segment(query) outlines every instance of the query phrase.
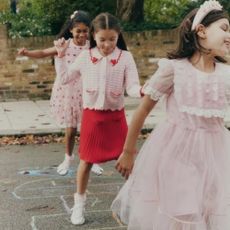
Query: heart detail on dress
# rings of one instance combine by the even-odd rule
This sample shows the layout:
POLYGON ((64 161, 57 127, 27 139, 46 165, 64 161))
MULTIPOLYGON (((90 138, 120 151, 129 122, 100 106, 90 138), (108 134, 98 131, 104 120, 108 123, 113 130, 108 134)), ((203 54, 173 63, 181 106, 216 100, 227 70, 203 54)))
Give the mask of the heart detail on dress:
MULTIPOLYGON (((110 62, 112 65, 113 66, 115 66, 118 62, 121 56, 122 52, 122 51, 121 49, 119 55, 117 59, 111 59, 110 62)), ((92 63, 95 64, 103 58, 102 56, 100 59, 99 59, 95 57, 92 56, 91 49, 89 50, 92 63)))
POLYGON ((93 62, 95 64, 98 60, 99 59, 95 57, 91 57, 92 64, 93 62))
POLYGON ((111 62, 113 66, 117 64, 117 60, 115 59, 111 59, 110 62, 111 62))

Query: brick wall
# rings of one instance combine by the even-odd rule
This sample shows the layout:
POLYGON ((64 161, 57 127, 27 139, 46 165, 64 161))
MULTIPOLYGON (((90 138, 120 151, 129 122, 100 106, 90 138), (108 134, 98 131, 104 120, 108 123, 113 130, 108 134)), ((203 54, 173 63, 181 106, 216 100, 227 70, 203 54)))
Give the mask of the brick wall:
MULTIPOLYGON (((7 35, 5 27, 0 25, 0 97, 0 101, 18 100, 31 99, 35 100, 40 99, 49 99, 55 76, 54 67, 52 63, 52 58, 34 59, 23 57, 16 57, 17 49, 24 46, 30 49, 38 49, 52 46, 52 44, 54 37, 43 37, 16 39, 12 40, 7 38, 7 35)), ((175 47, 175 42, 177 34, 177 30, 172 30, 170 31, 150 31, 138 33, 125 33, 124 35, 130 51, 132 52, 137 64, 141 82, 142 83, 152 75, 155 71, 158 58, 165 56, 167 52, 175 47)))

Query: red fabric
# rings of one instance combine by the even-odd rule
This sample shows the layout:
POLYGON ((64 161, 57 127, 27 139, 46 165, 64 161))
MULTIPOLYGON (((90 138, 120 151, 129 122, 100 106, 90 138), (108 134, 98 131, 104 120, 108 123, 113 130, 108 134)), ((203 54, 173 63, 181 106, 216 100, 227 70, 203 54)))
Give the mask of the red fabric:
POLYGON ((117 159, 122 152, 128 128, 124 111, 124 108, 120 111, 102 111, 96 110, 84 109, 82 119, 80 137, 80 144, 79 149, 80 159, 92 163, 99 163, 117 159))

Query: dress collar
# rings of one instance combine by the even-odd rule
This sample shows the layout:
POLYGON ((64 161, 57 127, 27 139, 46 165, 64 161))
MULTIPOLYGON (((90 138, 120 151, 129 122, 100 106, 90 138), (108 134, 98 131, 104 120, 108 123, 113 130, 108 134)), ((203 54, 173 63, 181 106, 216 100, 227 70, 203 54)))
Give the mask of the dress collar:
POLYGON ((86 41, 85 45, 81 46, 75 44, 72 38, 70 41, 70 46, 74 47, 75 48, 81 49, 85 49, 89 48, 89 40, 86 40, 86 41))
POLYGON ((96 47, 89 50, 90 54, 91 60, 93 64, 97 64, 98 63, 104 58, 108 59, 112 66, 116 65, 119 61, 120 57, 122 53, 122 50, 117 47, 116 46, 112 53, 106 56, 104 56, 100 53, 98 48, 96 47))
POLYGON ((220 63, 216 62, 215 63, 215 67, 214 71, 210 72, 205 72, 201 70, 200 70, 194 66, 193 65, 189 60, 187 57, 186 59, 185 59, 189 66, 197 73, 198 73, 203 76, 209 76, 216 75, 218 72, 220 63))

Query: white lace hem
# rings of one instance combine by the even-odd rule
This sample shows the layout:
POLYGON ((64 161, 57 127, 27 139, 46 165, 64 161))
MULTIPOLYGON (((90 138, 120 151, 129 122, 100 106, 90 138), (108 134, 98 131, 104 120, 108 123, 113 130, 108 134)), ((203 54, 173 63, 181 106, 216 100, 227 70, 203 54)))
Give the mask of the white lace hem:
POLYGON ((153 89, 149 86, 147 85, 142 88, 142 92, 146 95, 150 95, 150 98, 155 101, 158 101, 164 94, 159 91, 155 89, 153 89))
POLYGON ((186 112, 186 113, 198 116, 201 116, 209 118, 214 117, 224 118, 226 113, 226 110, 209 109, 202 109, 195 107, 184 106, 180 106, 180 112, 186 112))

